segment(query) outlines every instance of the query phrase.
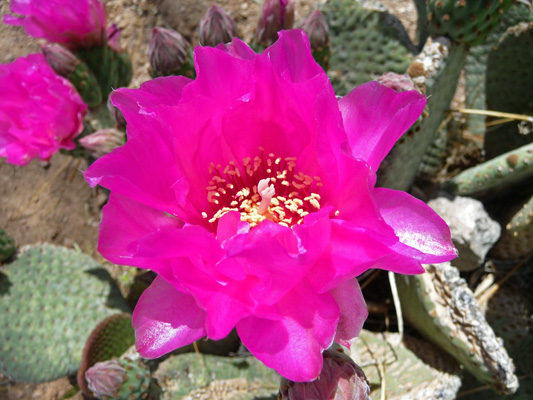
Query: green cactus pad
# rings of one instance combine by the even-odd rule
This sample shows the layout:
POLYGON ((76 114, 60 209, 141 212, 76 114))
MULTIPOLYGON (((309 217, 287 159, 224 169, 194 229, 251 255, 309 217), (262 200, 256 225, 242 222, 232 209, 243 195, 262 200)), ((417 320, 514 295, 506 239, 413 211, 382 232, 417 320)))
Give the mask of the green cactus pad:
POLYGON ((163 399, 175 399, 189 394, 191 398, 226 398, 222 395, 235 394, 230 398, 241 400, 264 399, 276 399, 276 395, 279 385, 279 375, 274 371, 268 368, 254 357, 224 357, 192 353, 187 353, 173 356, 162 362, 154 374, 163 390, 163 399))
POLYGON ((96 47, 88 49, 81 49, 76 52, 76 55, 87 64, 89 68, 94 74, 100 86, 102 96, 102 100, 106 100, 111 91, 120 87, 125 87, 131 82, 132 76, 132 69, 130 57, 126 52, 117 52, 108 46, 96 47))
POLYGON ((459 277, 459 271, 448 263, 434 265, 428 265, 426 274, 411 276, 397 275, 396 279, 404 316, 420 333, 454 357, 473 375, 480 381, 502 394, 513 394, 518 386, 517 378, 514 374, 514 366, 500 340, 496 336, 484 317, 473 294, 463 279, 459 277))
POLYGON ((151 378, 150 368, 139 359, 134 361, 128 358, 121 358, 117 360, 122 367, 126 370, 126 378, 122 386, 119 391, 118 395, 113 398, 116 400, 122 400, 141 399, 146 398, 146 394, 150 388, 151 378))
POLYGON ((395 145, 382 163, 378 171, 378 185, 384 187, 400 190, 408 190, 414 180, 423 157, 429 147, 434 141, 449 105, 454 95, 459 77, 465 61, 466 53, 464 46, 457 46, 444 37, 433 40, 429 38, 422 52, 409 67, 408 72, 417 87, 428 96, 427 110, 429 114, 414 124, 395 145))
POLYGON ((465 44, 469 46, 474 46, 483 42, 489 33, 498 26, 502 15, 512 4, 514 0, 427 0, 428 24, 429 33, 434 36, 447 35, 455 41, 465 44))
MULTIPOLYGON (((533 396, 533 365, 531 357, 533 353, 533 337, 531 333, 531 320, 533 316, 531 310, 531 302, 528 298, 528 293, 522 293, 515 288, 503 287, 498 290, 488 302, 486 313, 487 320, 493 328, 496 334, 502 338, 506 347, 516 366, 520 386, 515 394, 504 398, 511 400, 531 400, 533 396)), ((481 391, 469 396, 468 400, 499 400, 503 397, 493 392, 481 391)), ((465 385, 465 390, 479 388, 479 383, 466 380, 465 385)))
POLYGON ((381 10, 365 8, 354 0, 330 0, 325 4, 324 13, 330 29, 330 59, 328 75, 329 75, 337 95, 345 95, 355 87, 387 72, 405 73, 412 59, 410 52, 416 50, 410 42, 407 33, 399 21, 393 15, 381 10))
POLYGON ((84 393, 89 396, 91 395, 87 387, 87 383, 84 377, 85 371, 98 362, 109 360, 115 357, 119 357, 127 351, 135 342, 135 337, 131 319, 131 314, 124 313, 122 314, 115 314, 106 318, 99 324, 95 328, 90 335, 85 345, 82 355, 82 361, 77 376, 78 384, 84 393))
MULTIPOLYGON (((488 109, 498 111, 533 115, 533 44, 533 22, 527 23, 523 22, 513 27, 509 28, 488 56, 486 79, 486 100, 488 109)), ((533 142, 533 135, 521 135, 517 127, 519 121, 512 121, 486 130, 484 146, 487 158, 491 158, 525 144, 533 142)))
POLYGON ((459 365, 449 356, 428 343, 406 336, 399 345, 400 338, 398 334, 382 333, 375 333, 363 330, 352 346, 351 353, 352 357, 357 364, 362 367, 372 390, 371 395, 373 399, 382 399, 382 387, 386 388, 386 398, 390 400, 408 399, 413 400, 425 400, 429 399, 448 400, 454 400, 461 383, 459 365))
POLYGON ((24 248, 19 257, 5 268, 5 274, 0 275, 0 358, 0 372, 11 377, 14 381, 41 382, 51 380, 74 373, 80 366, 83 347, 92 329, 105 317, 118 312, 128 311, 127 306, 118 289, 106 271, 90 257, 79 252, 46 244, 24 248))
POLYGON ((491 251, 491 255, 497 258, 504 259, 518 259, 528 254, 533 248, 533 197, 531 197, 523 206, 507 223, 498 242, 494 246, 491 251))
POLYGON ((453 193, 458 195, 479 196, 497 193, 502 193, 508 188, 521 182, 525 182, 533 176, 533 144, 528 144, 520 148, 501 155, 476 166, 463 171, 449 181, 446 185, 446 189, 453 193))
POLYGON ((89 69, 86 63, 80 61, 76 66, 74 70, 67 78, 75 87, 85 103, 90 107, 96 107, 102 103, 102 93, 95 76, 89 69))
MULTIPOLYGON (((489 55, 508 28, 516 25, 521 22, 533 22, 533 6, 520 2, 515 2, 507 12, 503 14, 501 24, 490 34, 485 42, 470 49, 465 66, 466 90, 466 108, 483 110, 486 109, 486 82, 487 64, 489 55)), ((482 115, 468 115, 468 130, 474 134, 485 135, 485 127, 486 117, 482 115)), ((497 62, 494 66, 498 68, 497 62)), ((518 95, 522 95, 521 91, 518 95)))
POLYGON ((0 263, 7 261, 12 257, 16 249, 14 239, 10 236, 2 229, 0 229, 0 263))

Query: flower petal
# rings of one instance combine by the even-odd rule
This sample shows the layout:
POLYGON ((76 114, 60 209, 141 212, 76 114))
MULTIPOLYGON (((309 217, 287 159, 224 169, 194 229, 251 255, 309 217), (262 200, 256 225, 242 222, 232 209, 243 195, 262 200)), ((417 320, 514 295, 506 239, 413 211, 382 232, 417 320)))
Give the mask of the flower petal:
MULTIPOLYGON (((375 190, 376 201, 380 208, 381 214, 387 223, 393 228, 401 243, 422 253, 422 257, 417 258, 425 263, 439 263, 453 259, 458 255, 452 242, 450 230, 446 223, 428 206, 423 202, 404 192, 380 188, 375 190)), ((400 253, 416 257, 409 249, 402 250, 399 246, 395 249, 400 253)))
POLYGON ((349 141, 353 156, 365 160, 376 172, 381 162, 396 142, 418 118, 421 114, 426 104, 426 98, 417 92, 409 91, 399 93, 374 81, 356 87, 339 101, 339 105, 344 121, 344 125, 349 141))
POLYGON ((170 227, 177 230, 183 226, 183 222, 178 219, 160 211, 113 192, 110 196, 109 200, 103 211, 102 221, 100 225, 98 251, 107 259, 115 264, 137 266, 144 268, 152 267, 153 259, 138 255, 138 247, 141 240, 148 235, 156 232, 160 229, 170 227))
POLYGON ((358 336, 368 315, 368 310, 357 279, 351 279, 340 284, 330 291, 340 308, 340 317, 335 338, 335 342, 340 344, 349 348, 354 339, 358 336))
POLYGON ((321 371, 323 362, 321 353, 332 344, 336 326, 339 319, 339 309, 332 296, 328 293, 318 295, 308 288, 306 284, 301 284, 275 306, 265 308, 265 317, 258 315, 245 318, 237 323, 237 331, 243 343, 249 351, 267 366, 274 369, 289 380, 296 381, 310 381, 318 377, 321 371))
POLYGON ((205 311, 199 307, 193 297, 178 290, 160 277, 156 277, 149 288, 144 291, 139 300, 133 314, 132 322, 135 330, 136 348, 142 357, 151 359, 159 357, 175 349, 191 343, 205 336, 204 324, 205 320, 205 311))
POLYGON ((304 31, 295 29, 294 30, 280 31, 278 34, 280 38, 259 57, 266 57, 271 60, 273 67, 276 72, 292 82, 297 83, 311 79, 317 75, 321 75, 325 76, 325 72, 316 62, 312 56, 310 43, 308 38, 304 31))
POLYGON ((173 133, 163 111, 165 105, 179 101, 181 90, 188 81, 186 78, 170 77, 156 79, 143 84, 140 89, 119 89, 112 94, 113 103, 121 110, 127 122, 128 142, 108 155, 97 160, 85 173, 85 177, 91 186, 99 184, 113 191, 160 210, 185 218, 187 214, 176 200, 176 194, 172 187, 181 177, 173 151, 173 133))
POLYGON ((330 290, 347 280, 351 279, 371 268, 385 269, 400 273, 413 274, 424 272, 418 260, 397 253, 394 246, 399 242, 387 236, 380 236, 371 231, 357 226, 346 221, 333 219, 331 226, 331 237, 329 245, 307 276, 307 278, 315 290, 320 293, 330 290))

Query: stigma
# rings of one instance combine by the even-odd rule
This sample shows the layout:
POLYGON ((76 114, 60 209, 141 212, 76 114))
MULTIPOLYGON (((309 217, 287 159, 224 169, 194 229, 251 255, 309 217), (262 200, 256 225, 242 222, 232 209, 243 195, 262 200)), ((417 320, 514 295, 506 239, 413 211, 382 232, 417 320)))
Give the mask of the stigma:
POLYGON ((224 167, 218 165, 210 164, 209 171, 212 177, 206 188, 207 196, 211 209, 203 212, 202 216, 211 224, 216 225, 219 219, 228 212, 233 211, 240 212, 241 220, 249 223, 253 227, 267 219, 284 226, 290 227, 296 224, 301 224, 305 216, 320 209, 320 199, 319 190, 322 185, 320 177, 307 175, 302 171, 298 171, 296 163, 297 157, 276 157, 272 152, 265 156, 264 150, 260 147, 258 156, 244 158, 240 166, 233 161, 224 167))

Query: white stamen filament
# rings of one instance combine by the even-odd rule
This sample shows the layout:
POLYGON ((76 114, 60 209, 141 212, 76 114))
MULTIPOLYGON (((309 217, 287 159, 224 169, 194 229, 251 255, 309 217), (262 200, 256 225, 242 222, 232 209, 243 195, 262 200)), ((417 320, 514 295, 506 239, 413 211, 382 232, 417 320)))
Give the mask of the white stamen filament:
POLYGON ((257 210, 258 214, 263 215, 268 211, 268 207, 270 206, 271 200, 275 193, 275 188, 272 183, 269 187, 270 178, 266 178, 259 181, 257 188, 258 191, 261 196, 261 202, 257 210))

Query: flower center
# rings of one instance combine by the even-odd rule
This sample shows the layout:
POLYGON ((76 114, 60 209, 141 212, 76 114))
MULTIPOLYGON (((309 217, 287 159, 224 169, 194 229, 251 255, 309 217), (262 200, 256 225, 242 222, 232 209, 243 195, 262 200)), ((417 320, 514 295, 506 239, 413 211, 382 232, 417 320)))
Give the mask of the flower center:
POLYGON ((216 224, 223 215, 230 211, 236 211, 240 213, 242 221, 248 222, 252 227, 267 219, 288 227, 302 223, 305 216, 320 209, 320 196, 318 192, 322 184, 320 177, 307 175, 302 172, 296 172, 296 157, 276 157, 272 152, 265 157, 264 150, 260 148, 260 156, 244 158, 240 169, 233 161, 223 168, 219 165, 210 164, 209 172, 212 176, 206 189, 208 201, 211 205, 211 212, 203 212, 202 216, 212 224, 216 224))

